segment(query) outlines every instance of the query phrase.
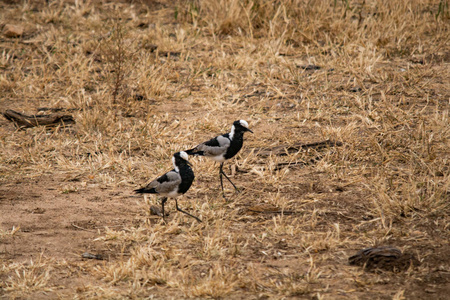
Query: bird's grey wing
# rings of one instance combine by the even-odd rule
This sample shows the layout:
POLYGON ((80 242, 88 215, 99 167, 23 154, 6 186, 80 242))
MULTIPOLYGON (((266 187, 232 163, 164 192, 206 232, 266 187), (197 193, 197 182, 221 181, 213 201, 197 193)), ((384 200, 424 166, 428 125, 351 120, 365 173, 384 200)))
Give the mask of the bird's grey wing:
POLYGON ((146 187, 146 189, 150 189, 154 188, 158 193, 168 193, 174 190, 181 182, 181 177, 178 173, 173 170, 172 170, 149 183, 146 187))
POLYGON ((165 177, 166 177, 164 181, 160 182, 160 183, 158 187, 156 187, 156 191, 161 194, 168 193, 175 190, 181 182, 181 177, 178 173, 174 171, 171 171, 167 173, 166 172, 165 177))
POLYGON ((217 156, 222 154, 226 152, 231 142, 228 138, 222 135, 204 143, 197 146, 198 151, 203 151, 205 156, 217 156))

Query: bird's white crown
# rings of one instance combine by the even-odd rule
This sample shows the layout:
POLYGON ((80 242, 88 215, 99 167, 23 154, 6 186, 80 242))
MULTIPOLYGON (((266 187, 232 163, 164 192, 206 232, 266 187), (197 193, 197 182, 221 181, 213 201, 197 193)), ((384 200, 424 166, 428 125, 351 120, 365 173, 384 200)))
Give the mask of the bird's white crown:
POLYGON ((248 123, 244 120, 240 120, 239 122, 241 126, 246 127, 244 128, 248 128, 248 123))
POLYGON ((189 158, 187 153, 183 151, 180 151, 180 157, 187 161, 188 161, 188 157, 189 158))

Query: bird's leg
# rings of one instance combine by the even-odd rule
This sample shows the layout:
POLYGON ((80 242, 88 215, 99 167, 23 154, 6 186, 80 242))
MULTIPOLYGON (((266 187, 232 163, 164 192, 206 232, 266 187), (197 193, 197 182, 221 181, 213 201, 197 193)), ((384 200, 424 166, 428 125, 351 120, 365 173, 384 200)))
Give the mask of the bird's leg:
POLYGON ((167 201, 167 197, 165 197, 161 200, 162 208, 162 217, 164 222, 166 223, 165 216, 165 212, 164 208, 165 204, 167 201))
POLYGON ((222 171, 223 166, 223 163, 220 164, 219 174, 220 182, 223 196, 225 199, 226 201, 226 199, 223 186, 223 181, 222 176, 223 170, 222 171))
POLYGON ((194 216, 183 210, 178 207, 177 199, 175 199, 176 203, 176 209, 181 212, 195 219, 199 222, 203 222, 200 219, 194 216))
MULTIPOLYGON (((235 185, 228 177, 223 171, 223 163, 221 163, 220 168, 220 174, 224 174, 223 175, 233 186, 237 192, 241 192, 240 191, 235 185)), ((222 185, 222 189, 223 191, 223 187, 222 185)), ((221 179, 222 181, 222 178, 221 179)))

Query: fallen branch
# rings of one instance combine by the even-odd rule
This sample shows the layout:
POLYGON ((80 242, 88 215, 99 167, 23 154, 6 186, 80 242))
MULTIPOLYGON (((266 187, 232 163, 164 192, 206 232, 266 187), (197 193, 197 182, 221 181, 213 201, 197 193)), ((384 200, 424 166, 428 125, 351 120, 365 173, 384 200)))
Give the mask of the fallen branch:
POLYGON ((92 109, 92 107, 90 106, 83 108, 63 108, 59 107, 55 108, 44 107, 38 108, 37 109, 38 112, 51 112, 55 113, 60 112, 66 112, 81 111, 87 109, 92 109))
POLYGON ((71 115, 56 114, 44 115, 26 115, 9 109, 4 112, 3 115, 6 119, 12 122, 19 128, 28 128, 38 126, 53 126, 74 124, 76 122, 71 115))

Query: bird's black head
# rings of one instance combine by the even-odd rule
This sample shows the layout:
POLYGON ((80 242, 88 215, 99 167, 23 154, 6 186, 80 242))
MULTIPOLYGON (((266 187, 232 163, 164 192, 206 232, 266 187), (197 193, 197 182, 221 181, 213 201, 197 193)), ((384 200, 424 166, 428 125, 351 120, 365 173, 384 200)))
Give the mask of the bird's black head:
POLYGON ((248 132, 254 133, 248 127, 248 123, 244 120, 238 120, 234 122, 233 121, 233 125, 236 131, 237 130, 243 132, 250 131, 248 132))
POLYGON ((173 161, 174 165, 178 165, 178 164, 182 163, 190 165, 192 164, 188 161, 188 154, 186 152, 182 151, 179 152, 175 153, 173 156, 173 161))

